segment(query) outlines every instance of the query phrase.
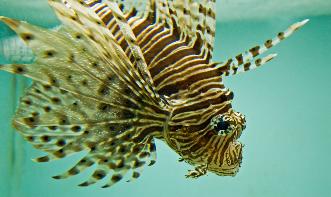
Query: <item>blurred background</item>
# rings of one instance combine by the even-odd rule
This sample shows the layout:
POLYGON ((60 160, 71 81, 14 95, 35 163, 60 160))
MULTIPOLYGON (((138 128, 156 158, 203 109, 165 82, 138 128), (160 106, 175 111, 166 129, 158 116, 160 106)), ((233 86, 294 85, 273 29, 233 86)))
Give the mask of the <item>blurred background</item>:
MULTIPOLYGON (((6 197, 33 197, 110 196, 142 196, 146 197, 157 196, 172 196, 176 197, 187 196, 195 197, 206 196, 225 196, 240 197, 244 196, 265 197, 290 197, 294 196, 307 197, 313 196, 324 197, 331 197, 331 175, 330 168, 331 158, 329 153, 331 142, 331 133, 329 123, 331 119, 331 67, 329 58, 331 54, 331 0, 325 0, 231 0, 217 0, 217 26, 214 57, 214 61, 223 61, 274 36, 295 22, 309 17, 310 21, 304 28, 270 51, 279 55, 274 60, 257 70, 225 79, 226 86, 235 92, 234 109, 247 115, 247 128, 239 140, 245 144, 242 167, 236 177, 220 177, 213 174, 194 180, 184 179, 185 175, 190 166, 179 162, 176 154, 161 142, 157 143, 158 161, 153 167, 146 167, 141 178, 131 183, 121 182, 110 189, 101 189, 99 184, 86 188, 76 187, 93 169, 77 177, 61 181, 52 180, 51 176, 59 174, 68 168, 78 159, 79 155, 47 164, 33 163, 30 159, 44 154, 35 150, 20 137, 10 126, 11 117, 14 112, 17 101, 29 81, 21 77, 17 77, 4 72, 0 73, 0 182, 0 195, 6 197)), ((45 0, 0 0, 0 15, 16 18, 49 28, 56 27, 59 23, 45 0)), ((0 23, 0 63, 19 62, 31 63, 32 57, 31 51, 24 47, 11 30, 0 23)))

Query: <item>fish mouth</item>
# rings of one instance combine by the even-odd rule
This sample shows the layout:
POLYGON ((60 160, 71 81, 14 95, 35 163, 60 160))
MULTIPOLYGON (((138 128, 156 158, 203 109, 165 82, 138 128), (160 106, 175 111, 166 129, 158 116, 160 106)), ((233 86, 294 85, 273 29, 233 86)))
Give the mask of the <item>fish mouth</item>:
POLYGON ((243 149, 242 151, 244 145, 237 141, 231 143, 235 145, 231 147, 233 148, 232 149, 225 152, 223 162, 222 164, 218 166, 214 165, 210 165, 209 168, 210 171, 220 176, 234 176, 238 173, 242 163, 243 155, 242 157, 243 151, 243 149))
POLYGON ((219 176, 232 176, 232 177, 236 176, 236 175, 239 171, 240 167, 238 166, 235 167, 226 169, 222 169, 221 171, 218 169, 209 168, 208 170, 213 173, 219 176))
POLYGON ((242 157, 240 157, 240 158, 236 164, 234 165, 229 166, 225 167, 218 167, 208 166, 208 171, 209 171, 217 175, 222 176, 230 176, 234 177, 239 172, 241 165, 242 159, 241 161, 242 157))

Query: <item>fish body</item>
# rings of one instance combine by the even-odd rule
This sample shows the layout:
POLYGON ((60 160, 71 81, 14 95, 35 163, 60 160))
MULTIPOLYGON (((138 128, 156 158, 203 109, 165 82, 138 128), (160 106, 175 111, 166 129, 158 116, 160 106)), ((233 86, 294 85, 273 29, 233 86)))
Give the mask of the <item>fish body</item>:
POLYGON ((27 90, 21 100, 12 124, 33 146, 46 152, 45 156, 37 158, 37 162, 45 162, 62 158, 74 153, 86 150, 87 154, 69 170, 53 178, 62 179, 78 174, 93 165, 98 165, 88 180, 84 181, 80 186, 88 186, 108 176, 110 180, 102 187, 109 187, 121 180, 130 171, 132 180, 138 178, 144 165, 153 165, 156 160, 155 138, 162 140, 184 160, 195 167, 185 177, 196 178, 205 174, 209 171, 221 176, 234 176, 241 166, 243 146, 238 140, 246 126, 245 116, 232 108, 233 92, 225 87, 222 82, 223 78, 253 69, 262 65, 274 58, 274 54, 254 59, 290 35, 308 21, 296 23, 270 40, 230 59, 224 63, 216 63, 212 61, 215 26, 215 2, 203 0, 199 1, 170 1, 162 0, 138 1, 76 0, 48 0, 63 25, 55 30, 47 30, 24 22, 2 17, 0 19, 15 31, 32 50, 36 57, 33 64, 15 64, 1 65, 0 70, 22 75, 32 79, 33 83, 27 90))

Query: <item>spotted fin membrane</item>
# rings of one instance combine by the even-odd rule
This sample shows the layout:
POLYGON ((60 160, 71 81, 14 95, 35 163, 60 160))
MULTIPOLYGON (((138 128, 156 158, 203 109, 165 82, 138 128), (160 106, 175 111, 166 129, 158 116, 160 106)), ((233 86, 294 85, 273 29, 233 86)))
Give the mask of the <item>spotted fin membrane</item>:
POLYGON ((14 30, 34 52, 36 58, 34 64, 18 64, 2 65, 0 69, 31 78, 34 82, 21 99, 19 107, 13 120, 14 127, 35 147, 48 153, 48 155, 35 159, 39 162, 45 162, 65 157, 73 153, 84 150, 88 151, 87 155, 65 173, 53 177, 59 179, 78 174, 94 164, 98 165, 91 177, 80 185, 88 186, 105 177, 111 172, 109 180, 104 187, 108 187, 122 179, 128 171, 132 171, 132 179, 138 178, 141 170, 145 164, 152 165, 155 161, 155 146, 152 134, 161 129, 164 121, 163 111, 159 107, 159 98, 147 80, 141 76, 145 73, 130 62, 119 45, 115 42, 112 34, 102 26, 100 19, 90 12, 80 12, 84 7, 73 1, 50 1, 50 5, 54 8, 64 26, 59 31, 51 31, 23 22, 3 17, 0 19, 14 30), (99 43, 108 43, 103 46, 99 43))

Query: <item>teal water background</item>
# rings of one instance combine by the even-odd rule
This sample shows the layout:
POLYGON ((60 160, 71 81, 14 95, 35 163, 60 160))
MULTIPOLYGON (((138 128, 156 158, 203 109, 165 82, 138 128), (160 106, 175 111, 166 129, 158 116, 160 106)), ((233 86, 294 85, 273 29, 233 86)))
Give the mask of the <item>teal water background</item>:
MULTIPOLYGON (((211 174, 195 180, 190 180, 183 178, 190 166, 177 161, 179 157, 169 148, 161 142, 157 143, 158 160, 154 166, 145 168, 141 178, 131 183, 121 182, 109 189, 102 189, 100 184, 85 188, 75 186, 87 178, 92 169, 81 175, 70 179, 61 181, 54 180, 50 177, 58 174, 69 168, 80 155, 46 164, 33 163, 30 159, 44 154, 39 151, 35 150, 10 128, 10 119, 17 99, 28 82, 24 79, 0 71, 0 196, 9 197, 67 197, 78 196, 83 197, 98 196, 177 197, 189 196, 194 197, 208 196, 255 197, 309 197, 313 196, 324 197, 331 197, 331 174, 330 170, 331 158, 330 154, 331 138, 330 124, 331 118, 331 67, 330 63, 331 49, 331 16, 321 16, 309 17, 310 21, 307 25, 290 38, 270 51, 278 53, 276 59, 259 69, 243 74, 225 79, 226 86, 234 91, 235 97, 233 105, 234 109, 245 114, 247 119, 247 127, 240 139, 245 145, 242 166, 236 177, 222 177, 211 174)), ((214 61, 221 61, 260 43, 286 28, 291 24, 304 18, 282 18, 254 21, 250 20, 234 21, 217 23, 214 61)), ((36 18, 30 19, 28 10, 15 11, 11 9, 0 6, 0 15, 5 15, 22 19, 47 27, 55 25, 56 21, 40 21, 36 18)), ((1 24, 0 29, 0 41, 13 34, 1 24)), ((40 17, 51 12, 50 10, 40 13, 40 17)), ((5 59, 0 59, 0 63, 4 63, 5 59)))

